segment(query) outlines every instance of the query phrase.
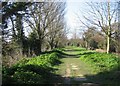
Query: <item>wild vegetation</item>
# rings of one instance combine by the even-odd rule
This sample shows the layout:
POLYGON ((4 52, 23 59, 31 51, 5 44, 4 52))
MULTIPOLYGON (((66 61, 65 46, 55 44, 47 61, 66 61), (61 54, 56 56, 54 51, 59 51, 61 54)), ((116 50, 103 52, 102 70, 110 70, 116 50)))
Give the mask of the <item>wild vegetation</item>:
POLYGON ((83 60, 88 63, 93 67, 95 71, 101 72, 104 71, 108 71, 116 67, 115 71, 116 70, 117 70, 119 65, 118 64, 119 61, 118 58, 119 60, 118 56, 117 56, 113 54, 98 53, 92 53, 94 54, 84 55, 83 55, 79 58, 82 60, 83 60))
MULTIPOLYGON (((92 78, 93 80, 91 81, 97 81, 97 83, 102 83, 103 86, 105 86, 105 83, 107 86, 107 84, 111 86, 114 85, 116 86, 119 85, 119 80, 118 82, 119 78, 119 76, 120 72, 119 74, 120 66, 120 59, 117 55, 113 54, 110 54, 102 53, 95 52, 90 54, 84 55, 83 54, 80 58, 80 60, 81 60, 85 62, 91 66, 92 67, 92 71, 96 73, 95 74, 99 75, 98 76, 94 76, 97 78, 92 78)), ((88 76, 89 78, 89 75, 85 75, 88 76)))

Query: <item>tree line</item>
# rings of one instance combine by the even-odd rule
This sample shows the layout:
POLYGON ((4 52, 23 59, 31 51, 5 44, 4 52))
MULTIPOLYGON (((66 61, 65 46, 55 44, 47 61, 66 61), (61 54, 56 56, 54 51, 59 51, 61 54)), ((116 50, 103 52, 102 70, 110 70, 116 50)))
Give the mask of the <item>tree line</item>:
POLYGON ((64 45, 63 39, 66 39, 65 24, 64 18, 65 12, 66 3, 64 2, 23 2, 2 2, 2 42, 2 47, 3 63, 10 65, 16 61, 17 61, 23 57, 30 57, 39 55, 43 52, 49 50, 51 50, 55 48, 63 47, 64 45))

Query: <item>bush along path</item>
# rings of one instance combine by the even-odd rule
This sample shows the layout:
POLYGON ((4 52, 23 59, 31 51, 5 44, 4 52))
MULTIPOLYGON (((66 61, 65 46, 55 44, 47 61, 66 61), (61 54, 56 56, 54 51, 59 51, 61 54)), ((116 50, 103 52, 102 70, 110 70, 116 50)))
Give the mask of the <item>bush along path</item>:
POLYGON ((92 69, 96 74, 97 75, 91 75, 93 76, 87 75, 85 76, 90 79, 91 83, 92 82, 100 83, 101 85, 102 86, 120 86, 120 81, 119 83, 120 77, 120 66, 119 61, 120 63, 120 58, 117 56, 113 54, 99 53, 94 53, 87 55, 83 55, 80 57, 80 61, 81 60, 85 62, 90 65, 92 69))
MULTIPOLYGON (((119 67, 120 65, 117 63, 120 61, 118 57, 119 56, 117 56, 113 54, 99 53, 94 51, 86 50, 82 48, 66 48, 64 51, 63 57, 61 60, 62 62, 63 63, 56 67, 59 69, 55 72, 60 75, 61 75, 63 82, 61 83, 65 85, 63 86, 120 86, 120 81, 119 83, 120 77, 119 67)), ((62 82, 57 82, 59 83, 58 85, 62 82)))
POLYGON ((17 85, 15 86, 22 85, 31 85, 33 86, 34 84, 38 85, 42 85, 43 86, 43 84, 49 84, 53 81, 50 81, 53 79, 51 79, 54 75, 54 71, 55 69, 52 67, 60 62, 59 60, 58 53, 56 52, 50 52, 52 53, 43 54, 39 56, 31 58, 24 58, 24 59, 20 61, 16 64, 9 68, 3 67, 2 74, 3 72, 2 80, 2 84, 3 86, 6 85, 17 85))

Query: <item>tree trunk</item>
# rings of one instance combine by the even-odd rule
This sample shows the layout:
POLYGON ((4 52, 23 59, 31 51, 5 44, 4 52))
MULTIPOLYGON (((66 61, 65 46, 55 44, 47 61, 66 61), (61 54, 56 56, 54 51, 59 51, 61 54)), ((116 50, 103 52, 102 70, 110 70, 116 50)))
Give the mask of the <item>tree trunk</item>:
POLYGON ((50 47, 52 51, 53 48, 53 43, 50 43, 50 47))
POLYGON ((111 37, 107 36, 107 55, 109 53, 110 47, 110 38, 111 37))
POLYGON ((38 56, 38 54, 39 56, 42 51, 42 40, 41 39, 37 39, 36 42, 36 44, 34 45, 36 45, 34 50, 36 55, 38 56))
POLYGON ((38 54, 40 54, 42 51, 42 39, 40 39, 39 42, 39 50, 38 54))
POLYGON ((88 42, 86 40, 85 45, 86 49, 88 49, 88 42))
POLYGON ((108 25, 109 23, 108 27, 107 38, 107 55, 109 53, 110 49, 110 44, 111 32, 111 24, 110 11, 110 1, 108 0, 108 25))

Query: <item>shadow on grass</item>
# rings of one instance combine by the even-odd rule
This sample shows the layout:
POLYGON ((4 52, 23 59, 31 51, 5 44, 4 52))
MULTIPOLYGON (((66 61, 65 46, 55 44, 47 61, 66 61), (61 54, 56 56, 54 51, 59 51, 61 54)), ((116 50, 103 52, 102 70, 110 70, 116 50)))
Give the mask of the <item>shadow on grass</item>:
POLYGON ((75 76, 77 77, 62 77, 60 76, 55 79, 58 80, 54 83, 57 84, 54 86, 120 86, 120 80, 119 82, 120 78, 120 71, 110 70, 112 71, 107 71, 99 73, 95 75, 85 75, 84 78, 80 77, 75 76), (60 82, 61 81, 63 82, 60 82))
POLYGON ((2 86, 7 86, 11 85, 20 86, 22 85, 25 86, 23 85, 28 86, 36 86, 34 85, 43 86, 47 86, 45 85, 52 86, 56 86, 56 84, 60 84, 61 83, 62 85, 63 79, 60 75, 58 75, 53 72, 59 69, 48 67, 44 67, 36 65, 23 65, 25 66, 17 67, 19 66, 15 67, 9 68, 4 72, 7 72, 3 74, 2 86))
POLYGON ((83 52, 81 53, 81 51, 86 51, 85 49, 73 49, 72 51, 70 48, 69 50, 63 50, 63 51, 59 51, 59 50, 45 51, 45 52, 41 52, 41 56, 42 54, 51 54, 52 53, 55 52, 59 54, 58 56, 62 58, 66 58, 67 57, 77 58, 80 57, 81 55, 89 55, 95 53, 96 52, 88 51, 88 52, 83 52), (65 53, 65 52, 76 52, 76 51, 80 51, 80 53, 79 54, 67 54, 67 53, 65 53), (64 52, 64 51, 66 51, 64 52))
POLYGON ((116 67, 115 69, 111 69, 113 70, 101 72, 95 75, 85 75, 86 79, 87 78, 89 82, 96 83, 100 84, 100 86, 120 86, 120 69, 116 70, 116 67))
MULTIPOLYGON (((66 57, 71 58, 69 57, 74 58, 78 58, 82 55, 89 55, 94 53, 96 52, 90 52, 92 51, 88 52, 84 52, 77 54, 71 54, 63 53, 62 51, 61 55, 65 58, 68 58, 66 57)), ((75 52, 75 51, 74 50, 74 52, 75 52)))
POLYGON ((63 51, 67 52, 71 52, 82 51, 86 51, 86 49, 68 49, 63 51))

